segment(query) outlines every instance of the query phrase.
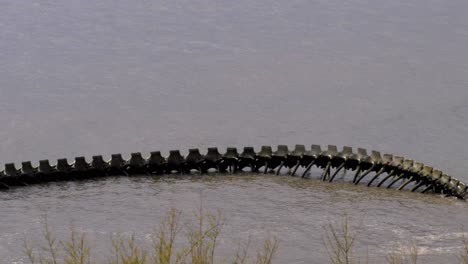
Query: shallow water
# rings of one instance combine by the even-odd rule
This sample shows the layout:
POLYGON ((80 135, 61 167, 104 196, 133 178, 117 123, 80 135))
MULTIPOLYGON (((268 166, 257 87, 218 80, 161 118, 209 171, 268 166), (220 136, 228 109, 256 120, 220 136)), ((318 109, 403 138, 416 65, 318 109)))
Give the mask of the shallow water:
POLYGON ((183 211, 186 218, 201 204, 211 210, 221 210, 226 220, 220 243, 220 255, 232 256, 239 242, 246 242, 250 236, 253 245, 257 246, 263 239, 274 236, 279 237, 278 263, 323 263, 327 257, 322 240, 324 226, 329 223, 339 224, 344 213, 349 215, 352 225, 359 230, 356 252, 362 257, 368 251, 370 260, 382 259, 396 247, 407 245, 408 240, 414 240, 420 245, 424 260, 430 260, 439 263, 447 257, 452 261, 458 252, 463 233, 461 224, 465 221, 468 204, 461 201, 444 199, 436 196, 377 189, 343 183, 328 184, 315 180, 306 180, 296 177, 252 175, 231 176, 195 176, 148 178, 118 178, 80 183, 64 183, 33 187, 1 194, 2 219, 3 236, 2 245, 5 252, 17 252, 18 237, 40 238, 46 211, 49 224, 60 238, 66 238, 72 226, 87 234, 93 245, 99 245, 95 252, 99 261, 104 261, 111 237, 117 233, 128 234, 134 232, 139 239, 150 243, 150 234, 157 227, 167 209, 173 207, 183 211))
MULTIPOLYGON (((468 146, 465 139, 468 131, 468 2, 460 0, 372 1, 365 0, 269 1, 92 1, 7 1, 0 1, 0 159, 2 163, 101 154, 141 152, 215 146, 223 149, 228 146, 294 144, 333 144, 369 148, 410 157, 433 166, 466 181, 468 146)), ((358 247, 381 256, 395 243, 417 239, 429 263, 438 263, 459 249, 460 226, 468 221, 467 206, 463 203, 441 197, 337 183, 330 184, 287 177, 253 176, 223 176, 179 179, 119 178, 100 181, 43 185, 0 193, 0 263, 22 262, 20 234, 25 232, 38 239, 41 217, 46 211, 54 227, 62 234, 74 223, 97 241, 103 241, 114 231, 134 231, 144 235, 170 205, 191 211, 203 189, 203 199, 208 208, 222 208, 229 217, 222 248, 227 251, 232 239, 243 239, 249 233, 261 238, 269 231, 280 236, 278 263, 320 262, 325 259, 320 233, 322 224, 346 211, 357 219, 365 215, 363 236, 358 247)), ((97 252, 106 250, 96 245, 97 252)))
POLYGON ((167 209, 174 208, 181 210, 186 221, 201 203, 212 211, 221 210, 226 220, 221 238, 219 256, 232 256, 239 243, 251 239, 252 248, 259 246, 262 240, 274 236, 278 237, 280 248, 276 259, 278 263, 323 263, 328 258, 322 240, 324 226, 330 223, 339 224, 344 212, 350 217, 352 226, 359 229, 356 254, 363 259, 368 250, 371 260, 381 260, 396 247, 405 247, 412 239, 419 244, 423 260, 439 263, 447 259, 455 261, 454 255, 459 252, 462 233, 462 224, 466 219, 467 203, 435 196, 358 186, 340 182, 331 184, 312 179, 305 180, 298 177, 251 175, 217 176, 193 176, 150 178, 146 177, 120 178, 86 182, 76 182, 37 186, 1 194, 2 222, 2 250, 14 259, 13 252, 18 252, 18 237, 27 237, 33 243, 39 243, 46 211, 49 225, 53 227, 58 237, 67 238, 73 225, 80 232, 85 232, 93 245, 99 245, 93 249, 99 261, 105 261, 110 244, 110 238, 117 233, 134 233, 144 243, 150 244, 150 235, 158 225, 167 209))

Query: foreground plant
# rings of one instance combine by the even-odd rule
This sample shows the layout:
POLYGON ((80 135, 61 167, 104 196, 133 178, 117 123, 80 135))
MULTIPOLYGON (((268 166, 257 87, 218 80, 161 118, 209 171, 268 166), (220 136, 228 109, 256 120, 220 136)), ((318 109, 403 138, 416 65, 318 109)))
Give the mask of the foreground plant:
MULTIPOLYGON (((345 214, 341 217, 341 222, 337 224, 330 223, 325 226, 323 238, 325 248, 326 248, 330 258, 330 262, 334 264, 344 264, 361 263, 361 260, 355 258, 353 252, 355 241, 361 225, 353 229, 350 224, 350 218, 345 214)), ((392 264, 417 264, 419 253, 417 244, 414 242, 409 245, 401 248, 395 247, 395 250, 387 255, 386 258, 387 263, 392 264)), ((467 243, 465 240, 465 249, 468 249, 467 243)), ((364 262, 368 264, 368 255, 364 262)))
POLYGON ((323 241, 329 255, 331 263, 336 264, 351 264, 356 262, 353 258, 353 248, 357 233, 357 228, 356 230, 352 229, 349 223, 349 217, 345 214, 342 218, 341 222, 338 226, 331 223, 326 225, 324 229, 323 241))
POLYGON ((85 234, 80 234, 73 228, 71 229, 70 238, 66 241, 57 241, 56 237, 48 225, 47 216, 45 216, 43 235, 45 243, 41 248, 43 252, 47 252, 46 255, 39 254, 37 257, 28 241, 24 237, 24 251, 31 263, 48 264, 57 264, 61 263, 68 264, 91 264, 90 248, 85 238, 85 234), (60 261, 60 251, 64 252, 62 261, 60 261))
MULTIPOLYGON (((180 221, 181 212, 174 209, 168 210, 164 219, 157 230, 152 235, 152 244, 149 249, 137 242, 135 236, 125 237, 118 235, 112 239, 112 251, 109 260, 109 264, 214 264, 218 242, 218 238, 224 224, 224 219, 219 211, 215 213, 205 212, 201 207, 195 215, 197 219, 190 224, 183 226, 180 221), (175 246, 182 229, 186 231, 186 243, 181 246, 175 246)), ((49 227, 46 217, 43 235, 45 242, 40 253, 36 253, 25 238, 24 252, 32 264, 94 264, 91 254, 91 248, 84 234, 79 233, 72 229, 70 237, 67 241, 58 241, 49 227)), ((271 264, 278 247, 276 239, 268 239, 258 251, 254 264, 271 264)), ((245 264, 248 260, 247 256, 248 246, 239 248, 234 256, 233 264, 245 264)))
POLYGON ((459 258, 460 258, 462 264, 468 264, 468 239, 467 239, 464 234, 462 239, 463 243, 463 248, 459 258))
POLYGON ((412 242, 411 244, 402 248, 398 249, 393 252, 389 253, 386 258, 386 259, 389 264, 417 264, 418 262, 418 258, 419 254, 418 249, 416 242, 412 242))

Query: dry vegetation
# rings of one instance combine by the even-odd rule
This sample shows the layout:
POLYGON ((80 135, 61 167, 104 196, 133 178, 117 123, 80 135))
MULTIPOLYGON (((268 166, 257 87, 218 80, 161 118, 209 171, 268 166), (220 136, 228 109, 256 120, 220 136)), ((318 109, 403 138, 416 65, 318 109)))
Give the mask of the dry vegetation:
POLYGON ((406 247, 398 249, 399 248, 395 248, 395 250, 387 255, 386 259, 389 264, 417 264, 418 262, 418 254, 419 256, 418 247, 416 243, 417 242, 412 242, 411 244, 406 246, 406 247))
MULTIPOLYGON (((335 264, 369 263, 368 256, 367 254, 364 262, 354 256, 353 248, 356 238, 361 232, 360 228, 361 224, 354 228, 350 226, 350 218, 345 214, 342 218, 340 224, 329 224, 324 227, 324 233, 323 237, 324 245, 329 255, 330 263, 335 264)), ((388 264, 417 264, 421 262, 418 259, 419 255, 417 243, 413 241, 408 245, 401 247, 395 247, 395 249, 387 255, 385 259, 388 264)), ((468 264, 468 240, 464 236, 462 240, 463 244, 463 249, 459 257, 461 264, 468 264)), ((380 261, 376 263, 382 263, 385 261, 380 261)))
POLYGON ((331 223, 325 226, 325 230, 323 238, 324 244, 330 257, 331 263, 336 264, 350 264, 355 263, 353 256, 353 247, 357 233, 357 230, 352 230, 349 224, 349 219, 347 215, 344 215, 341 224, 338 226, 336 226, 331 223))
MULTIPOLYGON (((107 263, 112 264, 208 264, 221 263, 244 264, 248 263, 263 264, 271 264, 278 247, 276 238, 267 239, 262 247, 258 249, 254 258, 248 258, 249 241, 239 247, 229 261, 225 259, 220 260, 220 256, 216 256, 216 250, 219 243, 219 238, 224 222, 221 212, 205 212, 201 207, 195 215, 195 220, 185 225, 180 224, 181 212, 174 209, 168 210, 164 219, 153 233, 151 246, 148 248, 138 243, 133 235, 129 237, 118 235, 112 238, 112 250, 107 263), (186 239, 182 246, 179 241, 186 239)), ((44 242, 38 250, 34 250, 25 238, 24 243, 24 251, 31 264, 94 264, 91 247, 84 234, 77 232, 73 227, 68 239, 64 241, 57 240, 45 219, 43 235, 44 242)), ((369 263, 367 255, 364 261, 355 257, 353 251, 357 237, 360 233, 360 225, 352 227, 348 216, 344 215, 339 224, 330 223, 324 227, 323 242, 329 255, 330 263, 337 264, 369 263)), ((413 242, 409 246, 397 248, 386 256, 386 262, 390 264, 417 264, 419 254, 417 244, 413 242)), ((463 251, 459 254, 460 263, 468 264, 468 239, 463 237, 463 251)))
POLYGON ((460 256, 461 263, 466 264, 468 264, 468 240, 464 235, 463 237, 463 250, 460 256))
MULTIPOLYGON (((167 213, 159 228, 152 234, 152 244, 149 249, 136 242, 135 236, 125 237, 118 235, 112 238, 112 251, 108 264, 215 264, 216 251, 218 240, 224 221, 220 212, 213 213, 204 211, 201 207, 196 216, 196 220, 189 225, 181 225, 180 220, 181 212, 171 208, 167 213), (176 241, 184 230, 186 242, 181 246, 176 246, 176 241)), ((91 264, 96 263, 93 259, 90 246, 84 234, 79 233, 72 229, 69 240, 63 241, 58 241, 48 225, 46 219, 43 233, 44 243, 37 254, 25 238, 24 251, 31 264, 91 264)), ((248 244, 243 247, 239 247, 232 261, 223 261, 223 263, 243 264, 247 263, 264 264, 271 264, 274 255, 278 247, 276 238, 266 239, 262 248, 258 249, 256 257, 252 261, 248 257, 248 244)))

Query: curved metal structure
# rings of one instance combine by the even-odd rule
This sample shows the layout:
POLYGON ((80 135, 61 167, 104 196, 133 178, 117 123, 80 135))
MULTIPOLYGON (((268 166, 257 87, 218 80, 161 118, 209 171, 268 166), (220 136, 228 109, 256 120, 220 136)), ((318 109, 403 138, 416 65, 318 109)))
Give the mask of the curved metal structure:
POLYGON ((236 148, 229 147, 223 155, 215 147, 209 148, 206 154, 201 154, 199 149, 190 149, 185 157, 181 155, 180 150, 171 150, 168 157, 163 157, 159 151, 151 152, 149 158, 144 158, 140 152, 132 153, 129 160, 125 160, 121 154, 112 154, 110 161, 105 161, 101 155, 93 156, 89 163, 84 157, 76 157, 73 163, 69 164, 67 159, 58 159, 55 165, 51 165, 48 160, 40 160, 38 167, 34 167, 30 161, 22 162, 19 170, 14 163, 5 164, 4 170, 0 172, 0 189, 9 189, 15 186, 24 186, 32 184, 54 181, 75 180, 113 175, 135 175, 139 174, 156 175, 176 173, 199 173, 203 174, 213 171, 220 173, 234 173, 246 170, 259 173, 286 173, 286 168, 289 175, 309 178, 313 166, 322 169, 321 180, 331 182, 336 178, 340 171, 353 171, 351 180, 355 185, 362 182, 368 185, 389 188, 393 186, 400 191, 404 188, 414 191, 430 192, 453 196, 466 200, 468 199, 468 186, 459 180, 431 167, 404 157, 388 154, 381 155, 379 151, 372 151, 369 155, 365 149, 359 148, 354 153, 351 147, 345 146, 340 152, 335 145, 328 145, 327 150, 322 150, 320 145, 312 145, 308 151, 304 145, 296 145, 294 149, 290 151, 286 145, 279 145, 274 152, 271 146, 262 146, 259 152, 255 152, 253 147, 244 147, 240 154, 236 148))

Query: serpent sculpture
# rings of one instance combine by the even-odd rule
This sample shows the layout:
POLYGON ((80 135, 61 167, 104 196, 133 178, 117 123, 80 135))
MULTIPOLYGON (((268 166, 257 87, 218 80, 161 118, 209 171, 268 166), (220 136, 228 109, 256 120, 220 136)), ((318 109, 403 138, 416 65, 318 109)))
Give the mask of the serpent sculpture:
POLYGON ((353 171, 352 183, 357 184, 363 181, 369 186, 384 186, 388 188, 395 186, 399 190, 406 188, 414 192, 419 189, 424 193, 431 192, 459 198, 464 200, 468 200, 468 186, 459 180, 431 167, 404 157, 388 154, 381 155, 379 151, 372 151, 369 155, 365 149, 360 148, 354 153, 351 147, 344 146, 341 152, 335 145, 329 145, 325 151, 318 145, 312 145, 310 151, 303 145, 297 145, 291 152, 286 145, 279 145, 274 152, 270 146, 262 146, 260 152, 255 152, 253 147, 244 147, 240 155, 236 148, 229 147, 224 154, 219 153, 218 148, 209 148, 206 154, 202 155, 198 149, 190 149, 186 157, 182 156, 179 150, 172 150, 167 158, 163 157, 159 151, 152 152, 146 160, 139 152, 132 153, 129 160, 123 159, 121 154, 113 154, 107 163, 101 155, 93 156, 91 162, 87 162, 85 157, 76 157, 73 163, 69 164, 66 159, 58 159, 56 165, 51 165, 48 160, 41 160, 38 167, 34 167, 30 161, 22 162, 21 169, 17 169, 14 163, 5 164, 4 171, 0 171, 0 189, 9 189, 15 186, 25 186, 30 184, 54 181, 76 180, 109 175, 132 175, 143 174, 152 175, 178 173, 199 173, 204 174, 211 171, 235 173, 246 170, 259 173, 270 173, 280 174, 283 168, 289 169, 287 173, 292 176, 296 175, 305 178, 310 177, 310 169, 314 166, 323 170, 320 180, 332 182, 341 170, 347 170, 353 171))

